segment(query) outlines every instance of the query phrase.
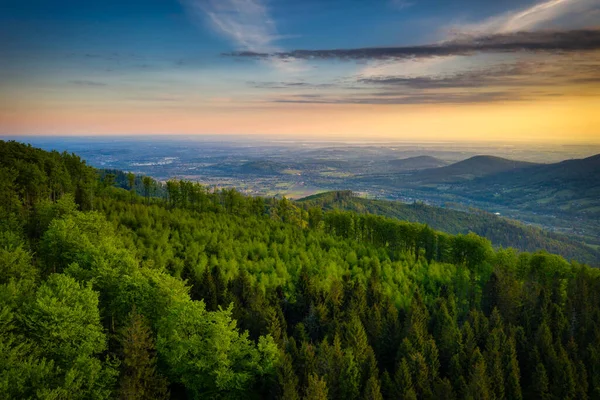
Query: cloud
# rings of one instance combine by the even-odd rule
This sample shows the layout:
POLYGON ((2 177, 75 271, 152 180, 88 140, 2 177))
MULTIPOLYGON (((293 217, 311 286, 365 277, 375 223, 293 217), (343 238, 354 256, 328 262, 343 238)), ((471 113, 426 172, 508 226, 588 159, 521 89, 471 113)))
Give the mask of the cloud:
POLYGON ((278 51, 274 42, 282 37, 277 34, 276 24, 270 16, 268 9, 260 0, 180 0, 191 15, 203 21, 207 20, 216 32, 230 40, 243 50, 255 52, 269 52, 278 51))
POLYGON ((405 0, 390 0, 390 5, 394 8, 401 10, 411 7, 415 4, 413 1, 405 0))
POLYGON ((487 102, 498 102, 524 100, 522 94, 509 91, 480 92, 464 91, 465 92, 437 93, 419 93, 395 94, 387 92, 383 93, 376 93, 360 96, 342 96, 338 97, 334 96, 300 95, 284 98, 279 98, 271 101, 275 103, 327 104, 360 104, 383 105, 433 104, 467 104, 487 102))
POLYGON ((482 34, 515 32, 525 30, 532 30, 549 23, 555 22, 564 27, 581 27, 583 22, 588 14, 595 11, 600 10, 600 3, 596 0, 548 0, 539 3, 527 8, 506 13, 489 18, 481 22, 473 24, 463 24, 457 27, 453 27, 454 31, 477 33, 482 34))
POLYGON ((381 47, 346 49, 298 50, 287 52, 268 52, 242 51, 226 54, 231 56, 264 59, 272 58, 285 59, 296 59, 325 60, 329 59, 350 60, 391 60, 414 59, 459 55, 469 55, 479 53, 553 52, 567 52, 595 50, 600 49, 600 29, 582 29, 581 30, 528 32, 520 32, 484 35, 480 36, 462 35, 452 40, 434 44, 426 45, 391 47, 381 47))
MULTIPOLYGON (((481 36, 512 33, 522 31, 531 31, 553 27, 560 30, 579 29, 588 26, 597 27, 600 14, 600 2, 596 0, 546 0, 525 8, 509 11, 475 23, 468 23, 462 22, 458 25, 450 25, 441 29, 448 39, 459 37, 466 34, 473 36, 481 36)), ((435 73, 448 69, 464 68, 466 62, 478 62, 484 55, 466 60, 455 55, 425 58, 377 60, 368 64, 361 72, 365 75, 377 76, 386 75, 409 74, 413 73, 422 74, 426 71, 435 73)))
POLYGON ((105 83, 88 80, 72 80, 68 82, 73 85, 79 86, 94 87, 100 87, 109 86, 105 83))
POLYGON ((359 76, 357 81, 363 84, 384 87, 404 87, 416 89, 473 88, 506 87, 517 87, 549 86, 554 88, 575 85, 600 83, 600 60, 591 58, 585 60, 571 57, 556 57, 552 60, 540 61, 526 61, 501 64, 444 75, 424 76, 359 76))
POLYGON ((521 101, 564 96, 597 96, 600 92, 600 53, 582 55, 554 55, 541 60, 531 57, 527 59, 509 63, 495 64, 452 73, 408 76, 396 75, 367 76, 359 75, 331 83, 332 92, 327 86, 324 91, 308 92, 299 89, 317 89, 320 87, 304 82, 282 82, 258 84, 254 86, 269 89, 290 89, 269 99, 272 103, 354 104, 392 105, 413 104, 461 104, 521 101))
POLYGON ((333 83, 320 83, 298 82, 262 82, 250 81, 246 83, 251 87, 259 89, 326 89, 336 87, 337 85, 333 83))

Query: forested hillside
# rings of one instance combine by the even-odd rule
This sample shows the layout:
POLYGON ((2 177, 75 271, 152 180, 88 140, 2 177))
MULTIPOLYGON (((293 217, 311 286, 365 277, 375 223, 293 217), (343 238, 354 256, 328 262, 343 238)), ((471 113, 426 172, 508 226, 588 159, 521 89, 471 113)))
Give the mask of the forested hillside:
POLYGON ((543 250, 560 255, 569 260, 575 260, 596 266, 600 266, 600 252, 585 244, 582 239, 572 238, 567 235, 549 232, 529 226, 479 210, 468 212, 431 206, 420 203, 406 204, 394 201, 367 199, 356 196, 350 191, 339 191, 317 194, 298 201, 305 207, 319 207, 325 210, 338 210, 351 211, 363 214, 368 213, 396 218, 402 220, 427 224, 434 229, 453 234, 465 234, 473 232, 490 240, 496 246, 505 248, 510 247, 523 251, 532 251, 543 250))
POLYGON ((600 398, 600 271, 542 252, 533 254, 494 249, 489 241, 474 234, 451 236, 423 225, 372 215, 298 207, 290 201, 245 197, 233 190, 213 191, 186 181, 171 181, 163 187, 148 178, 143 180, 143 195, 136 194, 134 176, 130 190, 114 187, 116 174, 100 174, 73 155, 46 152, 13 142, 0 142, 0 398, 89 399, 281 398, 286 399, 575 399, 600 398))
POLYGON ((487 176, 509 171, 521 170, 525 170, 536 165, 532 163, 507 159, 493 156, 479 155, 455 163, 447 166, 428 169, 416 172, 413 177, 413 181, 430 183, 435 182, 458 182, 464 180, 469 180, 478 177, 487 176))
POLYGON ((583 159, 568 160, 553 164, 535 166, 527 169, 501 173, 480 178, 469 183, 465 183, 465 187, 458 186, 455 190, 466 190, 470 197, 490 202, 539 212, 544 211, 550 213, 567 215, 574 219, 583 216, 592 220, 600 217, 600 154, 583 159), (501 192, 501 196, 494 195, 501 192))

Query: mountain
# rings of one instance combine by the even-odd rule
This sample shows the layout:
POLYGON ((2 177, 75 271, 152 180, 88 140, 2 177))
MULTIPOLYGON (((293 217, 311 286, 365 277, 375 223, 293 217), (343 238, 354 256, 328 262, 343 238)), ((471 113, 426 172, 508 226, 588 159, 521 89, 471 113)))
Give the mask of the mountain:
POLYGON ((486 201, 511 207, 539 212, 564 213, 580 216, 600 217, 600 154, 583 159, 568 160, 554 164, 542 165, 535 165, 525 169, 520 169, 509 172, 503 172, 483 177, 453 188, 453 192, 460 193, 474 199, 486 201))
POLYGON ((411 157, 409 158, 392 160, 388 161, 389 166, 391 166, 394 170, 403 171, 415 170, 428 169, 442 167, 448 165, 446 161, 430 156, 422 155, 422 156, 411 157))
POLYGON ((600 154, 583 159, 578 159, 568 160, 553 164, 540 165, 536 165, 526 170, 512 171, 509 173, 498 173, 476 182, 483 184, 494 184, 512 187, 527 186, 554 186, 558 185, 575 189, 586 189, 600 187, 600 154))
POLYGON ((367 199, 355 196, 351 191, 336 191, 313 195, 297 201, 307 207, 319 207, 326 211, 331 210, 341 210, 380 215, 406 221, 426 224, 434 229, 453 234, 465 234, 469 232, 473 232, 490 240, 497 247, 512 247, 522 251, 533 251, 541 249, 561 255, 565 258, 600 266, 600 253, 580 240, 561 234, 550 232, 480 210, 474 209, 469 212, 430 206, 421 203, 407 204, 395 201, 367 199))
POLYGON ((467 180, 471 180, 476 178, 508 171, 523 170, 539 164, 537 164, 521 161, 510 160, 504 158, 486 155, 479 155, 444 167, 434 168, 419 171, 412 176, 413 183, 422 182, 451 182, 467 180))

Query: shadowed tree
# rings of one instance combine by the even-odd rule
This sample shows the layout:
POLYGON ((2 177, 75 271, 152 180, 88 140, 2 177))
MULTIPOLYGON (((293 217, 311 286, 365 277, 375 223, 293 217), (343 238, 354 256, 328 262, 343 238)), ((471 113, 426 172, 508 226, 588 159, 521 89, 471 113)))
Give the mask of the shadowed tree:
POLYGON ((328 396, 328 392, 326 383, 324 379, 315 374, 311 374, 308 378, 308 384, 306 389, 306 393, 303 400, 327 400, 328 396))
POLYGON ((120 340, 123 350, 123 367, 121 377, 119 395, 121 399, 131 400, 154 399, 168 399, 167 380, 156 372, 156 362, 154 342, 151 332, 142 315, 138 314, 135 308, 130 315, 129 325, 123 329, 120 336, 120 340))

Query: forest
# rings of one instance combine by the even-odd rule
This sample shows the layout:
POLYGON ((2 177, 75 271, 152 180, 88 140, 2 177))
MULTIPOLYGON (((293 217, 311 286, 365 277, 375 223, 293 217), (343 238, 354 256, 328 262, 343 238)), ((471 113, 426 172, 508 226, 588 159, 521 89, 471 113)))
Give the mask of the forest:
POLYGON ((381 215, 407 221, 425 223, 434 229, 453 234, 465 234, 472 232, 489 239, 495 247, 511 247, 521 251, 534 251, 543 250, 560 255, 569 260, 574 259, 580 262, 584 262, 595 267, 600 266, 600 252, 594 246, 594 242, 587 243, 581 236, 553 232, 526 225, 515 220, 506 218, 478 209, 469 209, 465 211, 452 208, 453 204, 449 204, 442 208, 425 204, 417 201, 407 204, 396 201, 362 198, 348 190, 322 193, 298 200, 305 207, 319 207, 325 210, 341 210, 381 215))
POLYGON ((600 270, 542 251, 530 253, 500 248, 474 233, 450 235, 421 224, 370 214, 336 210, 326 211, 315 205, 243 195, 233 189, 219 190, 180 179, 162 184, 149 177, 95 170, 75 154, 48 152, 15 142, 0 141, 0 399, 339 399, 600 399, 600 270))

